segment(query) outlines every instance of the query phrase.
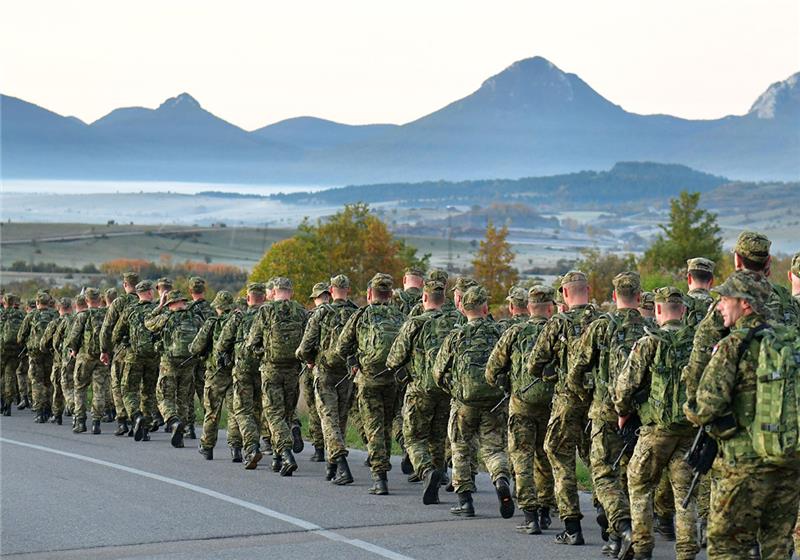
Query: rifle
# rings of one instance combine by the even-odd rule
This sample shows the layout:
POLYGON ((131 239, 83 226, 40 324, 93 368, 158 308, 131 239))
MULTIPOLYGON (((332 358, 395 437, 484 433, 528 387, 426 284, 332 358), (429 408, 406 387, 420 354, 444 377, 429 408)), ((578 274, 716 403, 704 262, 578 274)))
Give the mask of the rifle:
POLYGON ((355 377, 355 370, 360 369, 360 365, 359 365, 355 355, 347 356, 346 362, 348 371, 348 375, 344 376, 340 381, 336 383, 335 388, 337 388, 346 380, 355 377))
POLYGON ((692 496, 701 476, 706 474, 711 468, 718 451, 716 440, 711 437, 706 431, 705 426, 699 427, 691 448, 685 455, 684 460, 691 466, 694 473, 688 492, 682 503, 683 509, 687 508, 692 496))
POLYGON ((641 422, 638 415, 633 415, 618 432, 623 440, 624 444, 618 456, 612 465, 612 470, 616 470, 623 457, 626 455, 629 449, 633 449, 636 445, 639 435, 641 426, 641 422))
POLYGON ((27 353, 27 349, 26 347, 22 347, 24 348, 19 352, 18 357, 18 359, 20 359, 27 353))
POLYGON ((193 355, 190 355, 190 356, 180 363, 178 366, 180 368, 184 366, 197 357, 193 355))
MULTIPOLYGON (((524 394, 534 386, 538 382, 542 381, 542 378, 535 377, 528 385, 521 389, 520 395, 524 394)), ((504 397, 490 410, 490 413, 494 413, 502 404, 510 399, 511 394, 510 392, 506 392, 504 397)))

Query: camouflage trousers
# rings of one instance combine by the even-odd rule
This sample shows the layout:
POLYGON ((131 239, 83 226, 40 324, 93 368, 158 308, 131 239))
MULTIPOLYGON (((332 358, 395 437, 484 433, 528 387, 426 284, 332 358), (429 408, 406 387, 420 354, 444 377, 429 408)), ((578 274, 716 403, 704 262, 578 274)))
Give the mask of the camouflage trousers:
POLYGON ((387 472, 391 469, 390 458, 391 454, 392 426, 395 415, 397 384, 393 381, 382 385, 374 385, 362 382, 358 383, 358 403, 367 443, 371 473, 374 477, 387 472))
POLYGON ((337 376, 317 367, 314 372, 314 388, 316 407, 320 420, 328 462, 333 463, 341 456, 348 456, 348 451, 346 445, 346 431, 353 390, 352 380, 348 378, 336 386, 346 373, 337 376))
POLYGON ((487 469, 494 483, 500 478, 505 478, 510 481, 508 459, 506 451, 507 437, 507 413, 502 408, 492 413, 489 408, 479 408, 452 400, 448 431, 451 444, 453 468, 452 482, 457 493, 474 492, 476 488, 473 477, 473 466, 477 460, 473 443, 477 437, 477 451, 487 469))
POLYGON ((637 555, 645 555, 651 553, 654 547, 653 526, 653 504, 655 491, 664 472, 668 472, 668 479, 671 484, 674 501, 676 540, 675 551, 677 560, 693 560, 699 551, 697 540, 696 517, 694 504, 690 503, 688 508, 682 508, 681 503, 688 491, 692 477, 692 471, 684 459, 685 453, 690 449, 693 439, 692 433, 664 429, 654 426, 643 426, 632 457, 628 465, 628 483, 630 494, 634 548, 637 555))
POLYGON ((738 560, 748 557, 748 553, 754 542, 759 541, 762 560, 783 560, 789 557, 792 544, 791 535, 796 521, 800 499, 800 485, 797 480, 800 473, 800 465, 780 466, 739 462, 735 465, 729 465, 718 457, 713 468, 715 475, 712 483, 711 502, 708 523, 708 560, 738 560))
POLYGON ((796 555, 800 555, 800 509, 798 512, 797 521, 794 529, 793 536, 794 550, 796 555))
POLYGON ((291 449, 292 441, 291 427, 295 417, 295 412, 299 398, 299 363, 283 364, 275 364, 268 362, 264 362, 261 367, 263 410, 269 424, 269 428, 272 435, 272 443, 274 452, 279 454, 287 449, 291 449))
POLYGON ((314 376, 313 372, 309 370, 305 370, 300 378, 301 382, 304 400, 308 409, 309 429, 311 439, 314 446, 320 448, 324 447, 324 438, 319 414, 317 408, 314 390, 314 376))
POLYGON ((25 397, 31 399, 31 383, 28 375, 29 363, 28 357, 26 356, 19 360, 19 364, 16 371, 17 383, 17 388, 20 398, 25 397))
POLYGON ((17 396, 21 397, 25 394, 18 384, 16 373, 19 366, 20 360, 18 357, 18 351, 13 351, 4 352, 2 358, 2 369, 0 372, 2 386, 2 390, 1 394, 4 402, 10 402, 17 396))
POLYGON ((508 424, 508 451, 515 478, 515 486, 517 502, 520 509, 531 512, 541 507, 555 507, 554 482, 552 468, 544 450, 546 427, 550 414, 548 409, 536 409, 527 414, 516 412, 510 414, 508 424))
POLYGON ((76 359, 73 357, 67 356, 65 363, 62 359, 62 365, 59 372, 61 381, 61 386, 64 397, 64 404, 67 410, 71 412, 75 410, 74 391, 74 374, 76 359))
POLYGON ((232 410, 232 396, 233 388, 231 368, 206 370, 203 397, 204 409, 203 432, 200 441, 200 446, 207 449, 215 447, 218 437, 218 431, 221 418, 223 405, 227 408, 227 445, 232 448, 242 448, 242 436, 237 422, 232 410))
POLYGON ((553 468, 557 506, 562 520, 582 519, 578 494, 576 468, 576 449, 586 464, 590 464, 589 458, 590 442, 586 429, 588 422, 588 404, 562 394, 554 397, 552 410, 545 438, 545 450, 553 468))
POLYGON ((261 432, 262 412, 261 378, 257 363, 247 361, 243 362, 237 360, 232 371, 233 393, 233 407, 235 418, 241 432, 244 448, 249 450, 259 445, 259 437, 261 432))
POLYGON ((409 388, 405 394, 403 409, 403 438, 405 446, 417 475, 422 478, 425 471, 432 468, 443 471, 446 467, 445 450, 450 411, 450 396, 440 390, 424 391, 409 388))
POLYGON ((156 391, 161 413, 166 422, 176 417, 187 425, 194 423, 194 414, 192 386, 193 380, 194 365, 190 364, 180 367, 181 359, 172 359, 163 355, 160 361, 160 368, 156 391))
POLYGON ((50 374, 51 389, 51 408, 53 415, 57 416, 63 414, 65 406, 65 396, 62 384, 62 375, 61 375, 63 367, 60 358, 58 358, 53 360, 53 362, 50 374))
MULTIPOLYGON (((623 456, 616 469, 611 468, 623 449, 624 443, 618 431, 616 422, 596 420, 592 422, 591 433, 590 464, 594 491, 597 499, 603 507, 608 518, 610 527, 619 531, 619 522, 631 520, 631 515, 626 474, 627 462, 627 454, 623 456)), ((658 483, 658 478, 652 484, 658 483)))
POLYGON ((52 361, 52 356, 48 354, 38 354, 34 355, 29 355, 29 363, 28 370, 31 381, 32 405, 33 410, 40 411, 51 406, 53 389, 51 381, 52 361))
POLYGON ((124 347, 118 347, 114 351, 110 369, 111 391, 113 401, 116 412, 116 418, 118 422, 127 421, 134 411, 129 414, 125 407, 124 400, 123 378, 125 366, 125 357, 129 350, 124 347))
POLYGON ((404 436, 404 417, 405 413, 404 408, 406 391, 408 386, 406 382, 398 384, 397 396, 395 406, 395 416, 392 423, 392 434, 395 441, 405 450, 407 451, 404 436))
POLYGON ((200 402, 201 407, 204 407, 204 403, 205 395, 204 397, 206 372, 205 364, 203 361, 199 361, 195 364, 192 385, 192 393, 191 397, 192 405, 192 409, 194 406, 194 397, 196 396, 198 401, 200 402))
POLYGON ((660 517, 670 518, 675 514, 674 500, 674 496, 668 470, 664 469, 655 492, 653 505, 655 514, 660 517))
POLYGON ((366 448, 367 439, 361 414, 358 401, 358 384, 353 381, 353 390, 351 393, 351 400, 349 408, 350 409, 349 418, 349 422, 358 433, 363 444, 366 448))
POLYGON ((109 368, 100 362, 99 358, 81 352, 76 359, 74 374, 74 393, 75 409, 72 414, 79 419, 87 419, 87 402, 88 389, 91 384, 93 394, 91 415, 94 422, 102 419, 106 405, 106 396, 110 382, 110 375, 109 368))
POLYGON ((158 409, 156 399, 156 389, 159 377, 159 360, 157 356, 136 355, 128 352, 124 366, 121 385, 123 396, 124 407, 129 412, 131 420, 137 413, 143 415, 145 425, 149 425, 152 421, 152 417, 158 409))

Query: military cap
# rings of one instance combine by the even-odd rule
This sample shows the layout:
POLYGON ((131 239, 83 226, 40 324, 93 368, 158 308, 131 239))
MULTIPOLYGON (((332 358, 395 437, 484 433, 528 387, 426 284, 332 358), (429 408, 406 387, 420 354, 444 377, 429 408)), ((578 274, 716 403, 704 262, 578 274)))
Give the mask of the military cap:
POLYGON ((85 295, 81 294, 77 294, 74 299, 76 306, 85 306, 86 304, 86 299, 85 295))
POLYGON ((206 281, 204 278, 196 276, 189 278, 188 285, 189 290, 193 293, 200 293, 205 291, 206 287, 206 281))
POLYGON ((476 285, 467 289, 462 297, 461 304, 465 310, 474 310, 479 308, 488 302, 488 293, 481 285, 476 285))
POLYGON ((63 308, 71 308, 72 306, 72 299, 68 297, 63 297, 59 299, 59 306, 63 308))
POLYGON ((4 296, 4 301, 9 305, 18 305, 20 302, 20 298, 16 294, 10 293, 6 293, 4 296))
POLYGON ((123 273, 122 277, 124 282, 126 282, 130 285, 135 286, 140 280, 139 274, 133 271, 128 271, 123 273))
POLYGON ((654 291, 654 303, 678 303, 685 304, 683 293, 676 287, 669 286, 659 288, 654 291))
POLYGON ((100 293, 98 289, 89 287, 84 290, 84 295, 88 301, 97 301, 100 297, 100 293))
POLYGON ((519 307, 522 307, 526 305, 528 301, 528 296, 527 291, 523 288, 516 286, 512 286, 509 290, 506 300, 519 307))
POLYGON ((586 283, 587 278, 584 272, 573 270, 568 272, 563 276, 562 276, 560 281, 560 285, 558 289, 562 293, 564 285, 577 282, 586 283))
POLYGON ((35 308, 36 304, 36 299, 34 298, 32 299, 27 300, 26 305, 30 308, 35 308))
POLYGON ((242 309, 246 309, 247 307, 247 302, 246 298, 242 297, 237 297, 235 300, 235 305, 240 308, 242 309))
POLYGON ((404 275, 408 275, 415 276, 422 278, 423 278, 425 274, 423 270, 422 269, 418 267, 413 266, 411 267, 407 267, 404 272, 404 275))
POLYGON ((263 284, 265 289, 266 290, 273 290, 275 286, 274 278, 272 278, 268 280, 263 284))
POLYGON ((434 280, 427 280, 423 287, 423 292, 430 294, 436 292, 443 292, 446 288, 446 284, 442 282, 434 280))
POLYGON ((252 293, 265 294, 267 289, 264 283, 258 282, 252 282, 247 285, 247 293, 252 293))
POLYGON ((372 278, 369 283, 369 287, 376 290, 383 292, 387 292, 392 290, 393 286, 393 280, 391 275, 383 273, 376 273, 372 278))
POLYGON ((173 286, 173 284, 172 280, 166 277, 160 277, 156 282, 156 287, 160 287, 163 286, 169 289, 173 286))
POLYGON ((183 294, 180 290, 170 290, 167 294, 165 305, 169 305, 173 303, 176 303, 180 301, 189 301, 183 294))
POLYGON ((432 269, 427 272, 426 280, 431 281, 435 281, 440 282, 446 285, 448 281, 449 277, 448 273, 446 271, 439 269, 432 269))
POLYGON ((713 274, 715 267, 714 261, 702 257, 687 259, 687 270, 690 272, 696 270, 707 272, 713 274))
POLYGON ((641 293, 641 297, 639 306, 640 308, 652 311, 655 309, 654 302, 655 296, 654 292, 646 291, 641 293))
POLYGON ((766 236, 760 233, 749 231, 743 231, 739 236, 735 245, 734 252, 752 261, 760 263, 766 262, 770 255, 769 253, 771 242, 766 236))
POLYGON ((313 299, 318 297, 325 293, 330 293, 330 287, 327 283, 323 282, 319 282, 314 285, 309 299, 313 299))
POLYGON ((764 311, 765 304, 773 292, 770 284, 763 275, 757 272, 745 270, 739 270, 731 274, 724 283, 717 287, 711 289, 712 292, 724 297, 732 297, 747 300, 755 311, 760 313, 764 311))
POLYGON ((542 285, 535 285, 528 290, 528 299, 529 303, 537 304, 540 303, 554 303, 554 300, 556 292, 554 288, 542 285))
POLYGON ((274 289, 280 289, 289 290, 293 289, 291 279, 284 277, 277 277, 272 280, 274 289))
POLYGON ((629 297, 634 295, 641 291, 640 277, 638 273, 633 271, 626 271, 620 273, 613 278, 612 283, 617 294, 625 297, 629 297))
POLYGON ((141 293, 149 291, 153 289, 153 285, 152 281, 148 280, 144 280, 137 283, 134 290, 138 293, 141 293))
POLYGON ((791 272, 796 276, 800 277, 800 251, 793 256, 791 263, 791 272))
POLYGON ((118 293, 116 289, 117 288, 110 288, 106 290, 104 294, 105 298, 112 301, 118 297, 118 293))
POLYGON ((330 286, 342 289, 350 289, 350 280, 346 275, 342 274, 338 274, 330 279, 330 286))
POLYGON ((463 293, 467 291, 469 288, 474 287, 479 285, 478 282, 471 278, 463 276, 459 276, 456 280, 456 282, 451 291, 459 291, 463 293))
POLYGON ((214 299, 211 304, 212 307, 216 309, 220 309, 224 311, 229 310, 233 307, 234 303, 233 293, 225 290, 220 290, 216 295, 214 299))

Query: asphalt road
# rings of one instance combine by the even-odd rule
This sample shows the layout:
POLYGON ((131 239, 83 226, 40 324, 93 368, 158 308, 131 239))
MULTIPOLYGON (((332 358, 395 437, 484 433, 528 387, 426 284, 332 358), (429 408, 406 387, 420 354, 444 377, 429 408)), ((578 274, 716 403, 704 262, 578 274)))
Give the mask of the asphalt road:
MULTIPOLYGON (((113 436, 114 424, 103 424, 103 435, 73 434, 67 418, 63 426, 34 424, 32 413, 13 410, 13 416, 0 418, 0 556, 24 559, 227 559, 286 558, 302 560, 341 558, 354 559, 457 558, 461 560, 496 558, 601 559, 601 543, 588 495, 583 495, 585 547, 567 547, 553 544, 553 537, 562 527, 556 517, 553 526, 541 536, 520 535, 514 529, 522 513, 507 521, 499 516, 496 497, 486 474, 480 474, 475 499, 477 518, 457 519, 447 511, 457 499, 442 490, 440 505, 424 506, 421 501, 421 485, 407 483, 395 457, 393 471, 389 474, 390 496, 378 497, 366 493, 371 483, 363 452, 353 451, 350 456, 356 483, 340 488, 324 481, 322 464, 309 462, 309 446, 298 457, 300 468, 288 479, 271 472, 268 455, 254 472, 231 463, 222 433, 214 462, 201 458, 189 439, 185 449, 172 449, 166 433, 154 434, 151 442, 135 444, 132 439, 113 436)), ((674 558, 672 543, 658 540, 655 559, 674 558)))

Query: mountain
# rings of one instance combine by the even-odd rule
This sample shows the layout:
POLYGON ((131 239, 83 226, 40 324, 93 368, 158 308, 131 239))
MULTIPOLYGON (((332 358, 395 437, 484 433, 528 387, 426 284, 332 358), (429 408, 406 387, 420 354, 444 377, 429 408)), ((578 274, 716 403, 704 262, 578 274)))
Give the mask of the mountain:
POLYGON ((521 60, 483 82, 476 91, 434 112, 406 124, 353 126, 311 117, 289 119, 249 132, 212 115, 187 93, 168 99, 156 109, 136 107, 118 109, 89 125, 11 97, 2 97, 3 176, 33 178, 139 179, 330 185, 508 178, 566 174, 584 169, 607 170, 620 161, 644 161, 686 165, 705 172, 740 179, 786 180, 800 178, 800 73, 769 86, 745 115, 698 121, 663 115, 632 114, 600 95, 577 75, 568 73, 541 57, 521 60))

